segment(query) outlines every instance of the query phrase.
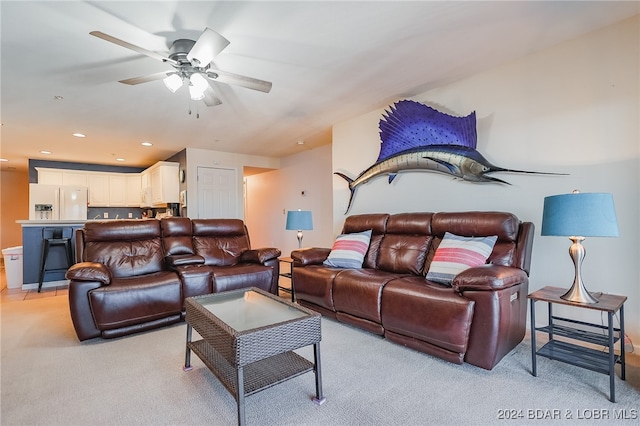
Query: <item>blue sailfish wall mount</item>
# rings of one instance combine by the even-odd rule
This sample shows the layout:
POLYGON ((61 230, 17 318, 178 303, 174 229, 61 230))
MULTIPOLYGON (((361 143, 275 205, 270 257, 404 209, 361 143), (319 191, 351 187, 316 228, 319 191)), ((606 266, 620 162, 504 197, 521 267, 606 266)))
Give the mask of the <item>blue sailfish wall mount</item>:
POLYGON ((487 174, 497 172, 508 172, 559 175, 558 173, 537 172, 509 169, 493 165, 476 150, 477 139, 475 111, 464 117, 452 116, 420 103, 408 100, 398 101, 386 111, 379 123, 381 144, 379 156, 375 163, 353 179, 340 172, 334 173, 347 181, 350 189, 350 198, 345 214, 349 211, 357 188, 373 178, 383 175, 388 175, 388 183, 392 182, 400 172, 411 171, 429 171, 447 174, 466 181, 475 182, 491 182, 509 184, 505 181, 487 174))

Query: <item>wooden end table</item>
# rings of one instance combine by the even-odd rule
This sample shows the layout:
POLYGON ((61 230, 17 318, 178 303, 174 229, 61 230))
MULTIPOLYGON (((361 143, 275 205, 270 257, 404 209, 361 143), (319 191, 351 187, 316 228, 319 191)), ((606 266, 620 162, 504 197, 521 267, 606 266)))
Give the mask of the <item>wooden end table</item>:
POLYGON ((568 301, 560 298, 568 289, 547 286, 528 295, 530 302, 532 356, 532 375, 537 376, 536 356, 542 356, 601 373, 609 375, 610 381, 610 401, 615 403, 615 364, 619 363, 621 367, 621 379, 625 381, 624 314, 624 304, 628 297, 608 294, 598 295, 598 303, 587 304, 568 301), (607 326, 554 316, 551 309, 554 304, 570 306, 585 309, 589 309, 607 313, 608 322, 607 326), (548 325, 536 328, 535 315, 535 305, 536 301, 547 302, 548 306, 548 325), (536 351, 536 331, 547 333, 549 341, 540 349, 536 351), (607 347, 607 351, 597 350, 578 344, 580 341, 607 347), (619 328, 613 328, 613 315, 620 311, 619 328), (615 355, 615 345, 616 341, 620 341, 620 355, 615 355), (563 337, 572 341, 559 340, 555 337, 563 337))

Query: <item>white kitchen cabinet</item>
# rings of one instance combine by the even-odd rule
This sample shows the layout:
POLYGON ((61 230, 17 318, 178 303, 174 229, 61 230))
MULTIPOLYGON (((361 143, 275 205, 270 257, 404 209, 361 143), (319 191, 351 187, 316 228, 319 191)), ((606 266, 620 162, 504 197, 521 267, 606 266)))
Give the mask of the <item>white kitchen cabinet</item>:
POLYGON ((97 172, 78 170, 54 169, 37 167, 38 177, 38 184, 84 186, 88 187, 90 207, 163 207, 168 203, 179 203, 179 162, 159 162, 140 173, 97 172))
POLYGON ((63 181, 63 185, 76 186, 88 187, 87 172, 83 171, 63 170, 62 175, 63 181))
POLYGON ((151 190, 151 180, 150 176, 151 174, 148 169, 140 173, 141 179, 140 206, 141 208, 145 208, 152 207, 151 190))
POLYGON ((38 182, 36 183, 42 184, 55 185, 76 186, 88 187, 88 183, 87 172, 82 170, 60 169, 43 168, 37 167, 36 169, 38 173, 38 182))
POLYGON ((54 169, 40 168, 36 168, 38 173, 38 177, 37 184, 56 185, 63 185, 63 171, 60 169, 54 169))
POLYGON ((126 206, 138 207, 141 202, 141 174, 137 173, 125 174, 126 182, 126 206))
POLYGON ((149 178, 151 191, 151 202, 153 206, 163 206, 169 203, 179 203, 179 163, 175 162, 158 162, 146 170, 149 178))
POLYGON ((89 206, 94 207, 102 207, 109 206, 109 175, 106 173, 93 172, 88 174, 87 178, 89 191, 89 206))
POLYGON ((126 194, 127 182, 125 174, 108 174, 109 188, 108 190, 109 194, 108 207, 119 207, 126 206, 127 202, 126 194))

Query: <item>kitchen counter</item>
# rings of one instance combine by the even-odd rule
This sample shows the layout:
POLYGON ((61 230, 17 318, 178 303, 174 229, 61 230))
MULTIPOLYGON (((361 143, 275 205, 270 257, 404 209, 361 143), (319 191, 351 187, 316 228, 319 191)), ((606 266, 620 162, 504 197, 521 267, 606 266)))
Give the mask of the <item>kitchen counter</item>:
POLYGON ((90 220, 18 220, 15 222, 23 226, 50 226, 69 225, 73 225, 78 224, 83 225, 90 220))
MULTIPOLYGON (((88 220, 19 220, 15 222, 22 226, 23 263, 23 277, 22 290, 37 290, 38 284, 45 228, 63 228, 65 237, 71 238, 72 255, 75 260, 75 230, 83 227, 88 220)), ((68 268, 65 252, 61 246, 57 246, 50 249, 47 261, 47 270, 44 275, 43 288, 69 284, 64 276, 68 268)))
POLYGON ((83 225, 88 222, 96 222, 118 220, 143 220, 138 218, 128 219, 114 219, 97 219, 75 220, 16 220, 16 222, 24 227, 34 226, 38 227, 49 226, 64 226, 83 225))

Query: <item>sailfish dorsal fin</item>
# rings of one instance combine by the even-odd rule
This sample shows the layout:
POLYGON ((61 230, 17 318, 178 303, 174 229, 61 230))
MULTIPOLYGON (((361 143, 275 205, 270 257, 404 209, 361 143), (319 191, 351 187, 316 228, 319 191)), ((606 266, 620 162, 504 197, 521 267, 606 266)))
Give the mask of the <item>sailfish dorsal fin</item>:
POLYGON ((477 143, 476 120, 475 111, 464 117, 458 117, 443 113, 433 108, 415 101, 403 100, 397 102, 383 113, 383 117, 379 122, 381 144, 379 157, 376 162, 380 162, 400 152, 432 145, 457 145, 475 149, 477 143))

